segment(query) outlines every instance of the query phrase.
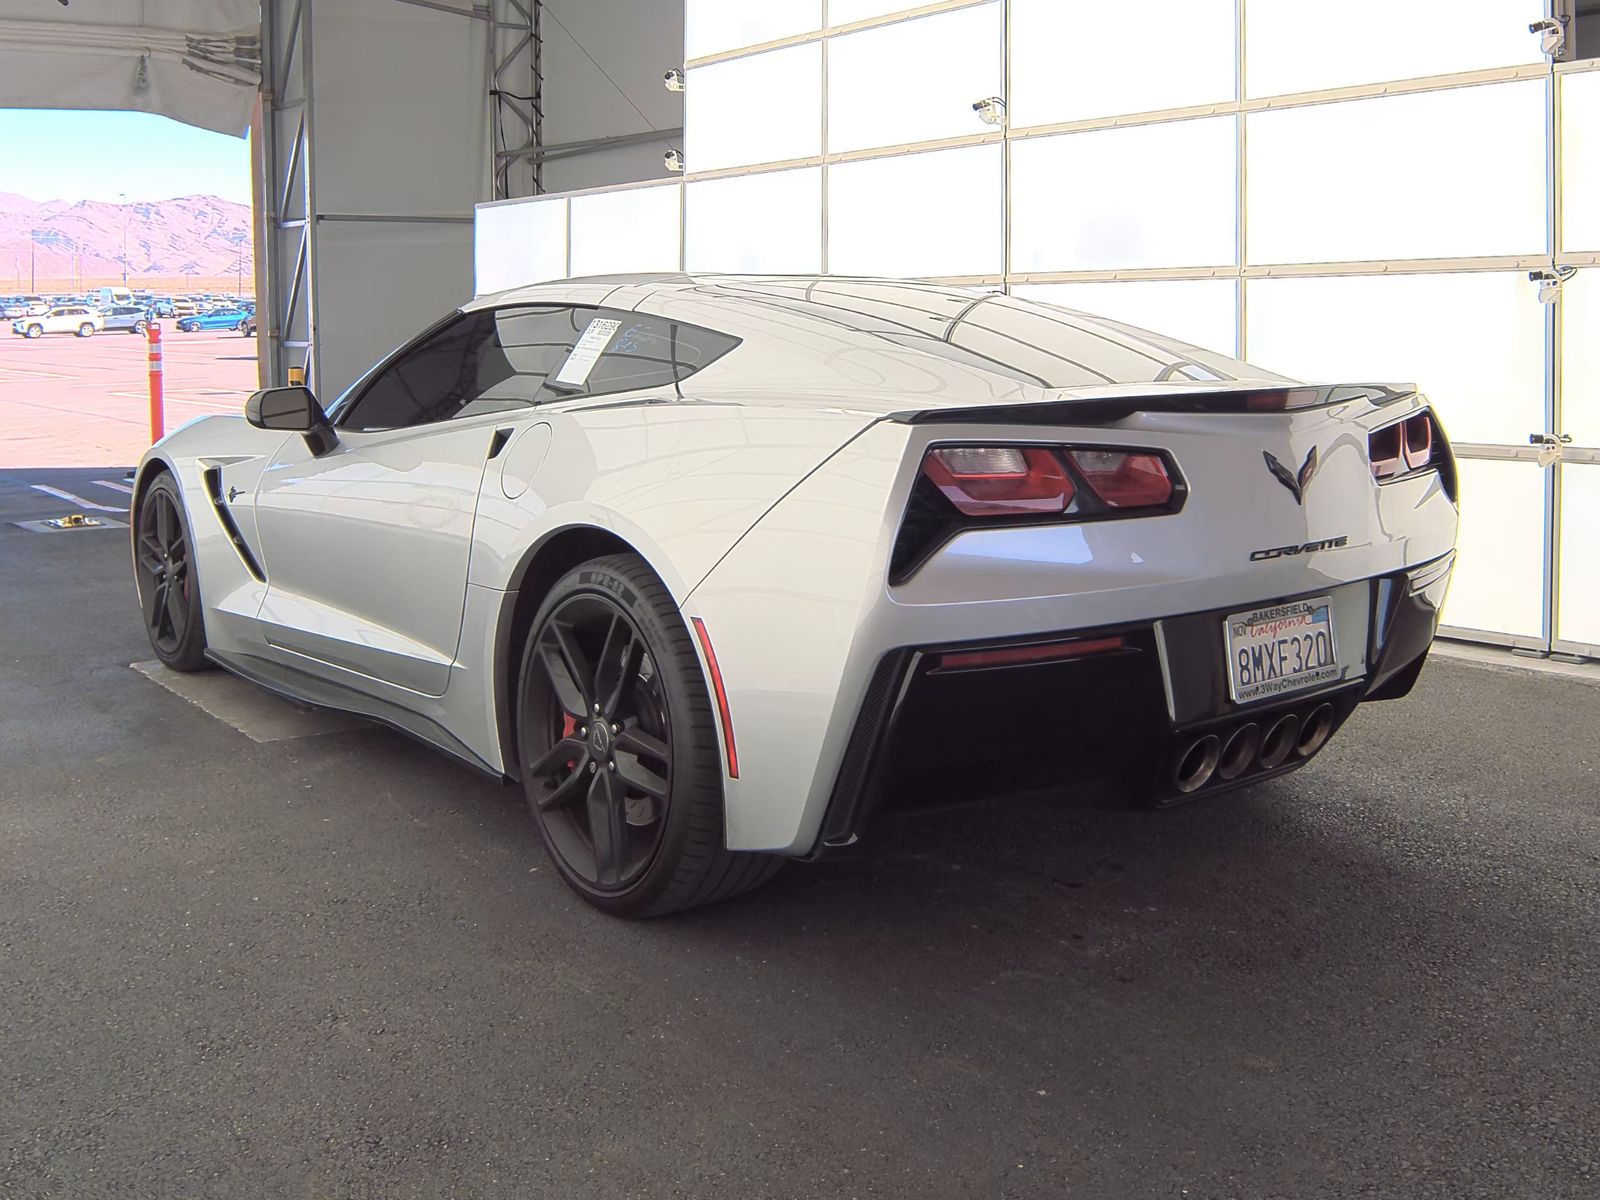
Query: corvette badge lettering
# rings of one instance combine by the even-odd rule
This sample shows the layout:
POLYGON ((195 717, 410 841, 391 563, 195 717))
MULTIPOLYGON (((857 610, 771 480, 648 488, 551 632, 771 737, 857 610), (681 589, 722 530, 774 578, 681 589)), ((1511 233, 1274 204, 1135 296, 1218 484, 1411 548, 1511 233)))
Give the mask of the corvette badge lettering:
POLYGON ((1250 561, 1260 561, 1312 553, 1323 550, 1345 548, 1350 540, 1347 535, 1300 544, 1257 550, 1250 554, 1250 561))
POLYGON ((1318 470, 1319 462, 1317 449, 1313 447, 1308 453, 1304 462, 1297 473, 1292 473, 1270 452, 1262 451, 1269 472, 1291 492, 1297 503, 1303 505, 1304 492, 1309 483, 1318 470))

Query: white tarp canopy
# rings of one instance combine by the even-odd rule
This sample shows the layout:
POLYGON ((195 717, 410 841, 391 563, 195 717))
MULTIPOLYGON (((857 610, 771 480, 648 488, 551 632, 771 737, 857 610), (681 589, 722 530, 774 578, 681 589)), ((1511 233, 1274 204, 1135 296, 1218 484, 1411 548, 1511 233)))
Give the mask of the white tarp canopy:
POLYGON ((0 107, 126 110, 151 112, 214 131, 240 136, 246 132, 256 100, 260 76, 260 17, 258 0, 0 0, 0 107))

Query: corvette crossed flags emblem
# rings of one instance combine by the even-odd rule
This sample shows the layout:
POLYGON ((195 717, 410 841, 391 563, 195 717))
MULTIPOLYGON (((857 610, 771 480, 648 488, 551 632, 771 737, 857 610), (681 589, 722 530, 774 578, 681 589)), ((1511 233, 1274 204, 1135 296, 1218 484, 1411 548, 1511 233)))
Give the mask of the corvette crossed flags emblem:
POLYGON ((1270 452, 1262 451, 1268 469, 1272 475, 1288 489, 1295 498, 1297 503, 1303 506, 1305 489, 1316 473, 1319 465, 1318 452, 1315 446, 1308 453, 1304 462, 1297 473, 1293 473, 1270 452))

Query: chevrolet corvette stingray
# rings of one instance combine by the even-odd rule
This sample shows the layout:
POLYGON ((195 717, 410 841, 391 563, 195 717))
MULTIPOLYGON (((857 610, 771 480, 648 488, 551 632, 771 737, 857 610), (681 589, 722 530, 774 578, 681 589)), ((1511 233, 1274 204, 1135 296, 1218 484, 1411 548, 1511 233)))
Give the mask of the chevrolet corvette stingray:
POLYGON ((574 279, 479 297, 394 351, 325 408, 304 386, 258 391, 240 416, 203 416, 161 440, 140 463, 132 506, 133 570, 154 652, 177 671, 216 664, 287 696, 380 720, 522 789, 552 861, 580 896, 614 915, 651 916, 740 893, 767 879, 786 858, 816 858, 850 845, 886 809, 1026 793, 1153 809, 1280 777, 1312 759, 1361 703, 1406 695, 1423 666, 1451 574, 1457 521, 1455 462, 1433 409, 1411 385, 1301 383, 1126 324, 991 292, 889 280, 675 275, 574 279))

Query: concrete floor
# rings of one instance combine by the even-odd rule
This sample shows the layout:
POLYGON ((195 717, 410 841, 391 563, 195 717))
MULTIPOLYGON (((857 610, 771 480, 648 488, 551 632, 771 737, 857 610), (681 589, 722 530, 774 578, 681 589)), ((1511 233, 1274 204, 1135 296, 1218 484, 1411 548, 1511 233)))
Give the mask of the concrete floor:
MULTIPOLYGON (((649 925, 616 923, 583 907, 548 867, 517 796, 377 727, 256 741, 128 667, 147 658, 120 532, 29 534, 5 523, 0 540, 0 1196, 422 1198, 683 1196, 784 1197, 1595 1197, 1600 1184, 1600 690, 1589 681, 1438 661, 1409 700, 1364 708, 1317 763, 1285 781, 1159 816, 1081 813, 1037 803, 882 825, 854 863, 790 869, 757 895, 649 925)), ((35 481, 82 494, 107 472, 0 475, 0 522, 59 513, 35 481)))

